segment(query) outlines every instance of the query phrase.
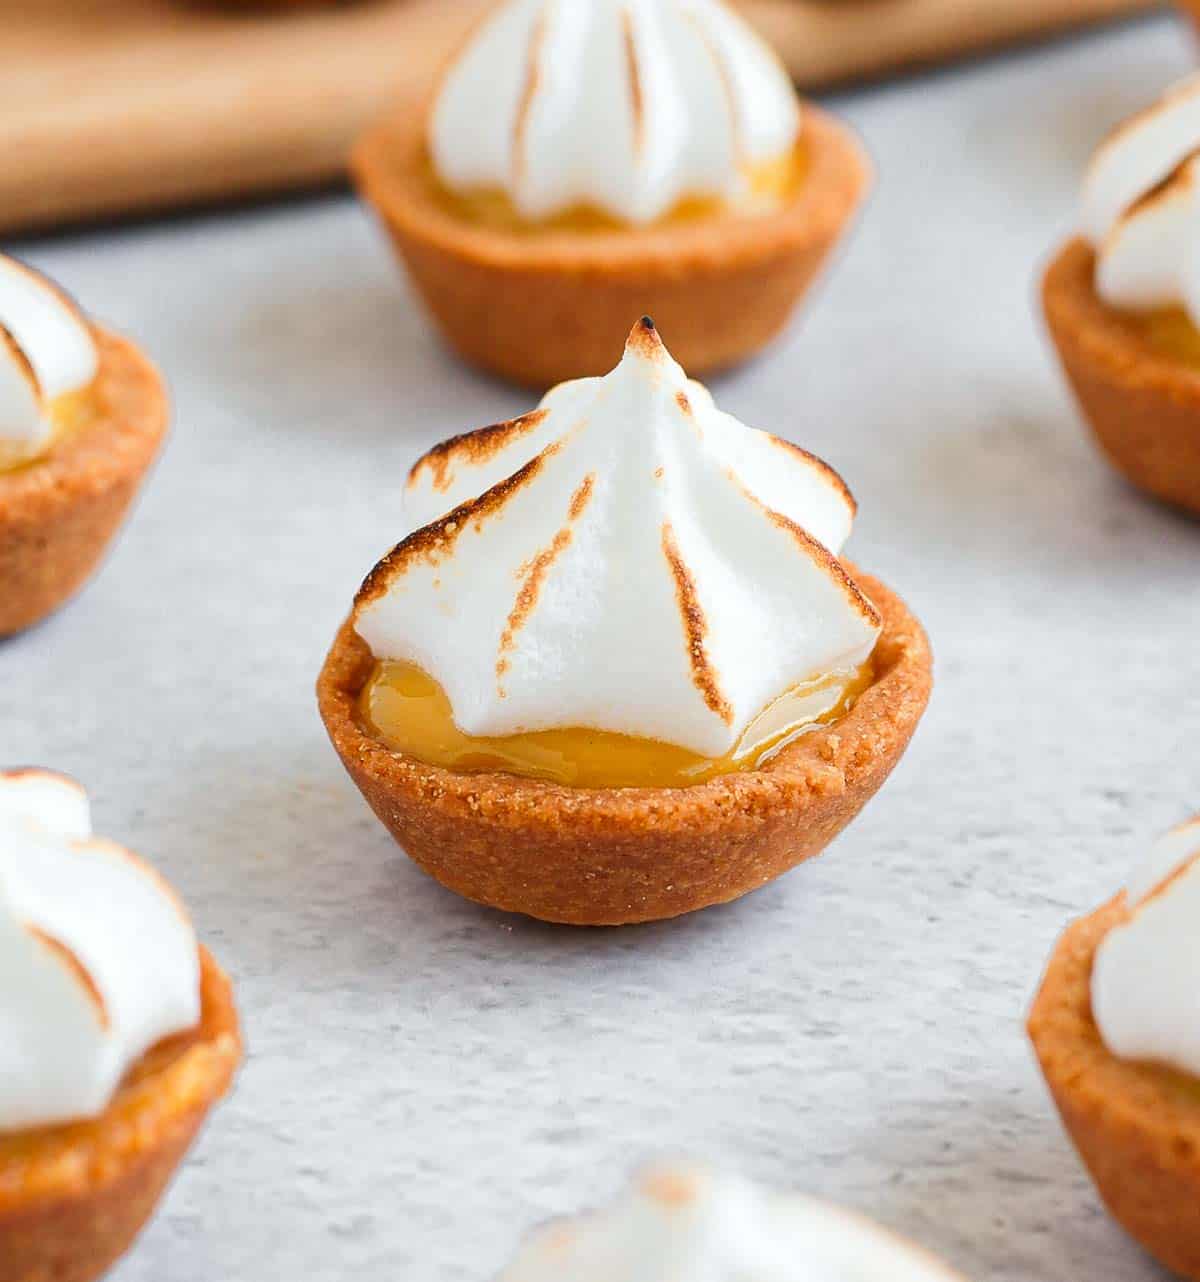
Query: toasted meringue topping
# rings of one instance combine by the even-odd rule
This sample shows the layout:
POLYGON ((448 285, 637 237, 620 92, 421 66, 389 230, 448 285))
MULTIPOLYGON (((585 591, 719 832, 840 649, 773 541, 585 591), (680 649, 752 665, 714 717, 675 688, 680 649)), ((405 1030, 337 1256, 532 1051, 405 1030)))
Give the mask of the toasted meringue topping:
POLYGON ((1082 215, 1083 230, 1097 250, 1097 292, 1114 307, 1142 310, 1186 306, 1195 320, 1200 313, 1200 205, 1200 189, 1197 185, 1200 144, 1200 77, 1194 77, 1172 88, 1160 101, 1116 130, 1102 145, 1093 160, 1085 182, 1082 215))
POLYGON ((89 1118, 103 1112, 124 1075, 149 1048, 164 1037, 194 1027, 200 1020, 200 976, 197 943, 185 912, 165 883, 146 865, 118 845, 93 837, 86 793, 72 780, 42 770, 0 772, 0 1132, 89 1118))
POLYGON ((1109 932, 1097 951, 1092 978, 1092 1003, 1095 1020, 1108 1049, 1119 1058, 1159 1062, 1200 1078, 1200 821, 1200 816, 1168 833, 1139 865, 1126 888, 1127 919, 1109 932))
POLYGON ((534 1233, 498 1282, 863 1282, 867 1279, 886 1279, 890 1282, 953 1282, 954 1275, 929 1256, 865 1220, 834 1207, 801 1196, 760 1189, 742 1177, 692 1165, 675 1165, 646 1172, 619 1200, 606 1209, 573 1219, 555 1222, 534 1233))
POLYGON ((485 23, 447 73, 430 114, 429 143, 436 174, 452 190, 492 189, 506 192, 519 214, 534 221, 577 207, 593 207, 628 223, 648 223, 665 215, 684 198, 708 196, 736 199, 752 167, 787 155, 796 142, 800 122, 798 102, 786 72, 764 42, 720 0, 598 0, 585 4, 555 0, 509 0, 485 23))
POLYGON ((619 366, 607 376, 561 384, 529 416, 448 441, 417 462, 407 486, 407 507, 416 529, 374 569, 357 597, 354 625, 379 660, 410 661, 434 677, 448 695, 458 728, 480 738, 575 726, 658 740, 716 759, 730 752, 754 717, 786 690, 829 673, 856 670, 871 655, 880 630, 880 617, 836 558, 851 529, 856 505, 840 478, 825 463, 783 440, 748 428, 718 410, 706 389, 687 379, 647 320, 634 328, 619 366))
POLYGON ((32 458, 44 449, 53 434, 52 402, 88 386, 96 376, 99 356, 87 322, 72 301, 48 280, 12 259, 0 255, 0 468, 32 458))

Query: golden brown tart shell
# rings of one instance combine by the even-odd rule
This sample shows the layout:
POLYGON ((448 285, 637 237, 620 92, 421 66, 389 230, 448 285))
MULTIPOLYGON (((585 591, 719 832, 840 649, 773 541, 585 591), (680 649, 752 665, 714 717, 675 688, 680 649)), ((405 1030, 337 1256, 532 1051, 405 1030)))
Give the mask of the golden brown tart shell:
POLYGON ((1108 1052, 1092 1015, 1090 991, 1094 958, 1102 939, 1127 916, 1123 894, 1089 917, 1072 924, 1056 947, 1029 1019, 1029 1031, 1044 1074, 1063 1121, 1112 1216, 1154 1257, 1181 1276, 1200 1282, 1200 1081, 1158 1065, 1121 1060, 1108 1052))
POLYGON ((878 790, 902 755, 928 702, 932 681, 930 648, 922 628, 898 597, 878 581, 862 575, 856 579, 884 617, 875 657, 877 677, 846 716, 793 742, 761 770, 729 775, 686 789, 575 789, 500 773, 458 774, 394 752, 365 733, 358 715, 359 696, 373 669, 373 655, 348 622, 342 627, 317 683, 320 710, 334 747, 373 810, 408 854, 437 880, 470 900, 545 920, 580 925, 614 925, 668 918, 740 897, 823 850, 878 790))
POLYGON ((1078 238, 1067 244, 1053 261, 1044 277, 1043 300, 1048 325, 1072 388, 1100 446, 1113 465, 1133 483, 1156 498, 1200 514, 1200 372, 1160 352, 1119 313, 1104 303, 1094 290, 1095 255, 1089 244, 1078 238))
POLYGON ((692 223, 588 232, 553 230, 515 234, 471 224, 446 208, 430 177, 424 137, 425 109, 403 111, 369 133, 355 148, 352 169, 362 193, 375 208, 444 336, 469 362, 514 381, 541 389, 568 379, 605 373, 614 363, 613 334, 625 334, 640 315, 651 314, 680 364, 695 376, 742 361, 777 335, 846 229, 868 186, 869 164, 852 132, 818 109, 806 105, 801 136, 808 170, 798 195, 779 211, 759 216, 719 215, 692 223))
POLYGON ((4 1282, 92 1282, 125 1253, 146 1223, 211 1108, 228 1090, 241 1057, 241 1041, 230 983, 206 950, 201 949, 202 1022, 196 1029, 158 1044, 133 1068, 103 1116, 79 1123, 0 1135, 0 1275, 4 1282))
POLYGON ((46 455, 17 470, 0 473, 0 637, 13 634, 43 619, 72 597, 93 573, 122 521, 166 434, 169 404, 160 374, 131 342, 95 328, 101 363, 92 393, 96 399, 98 418, 59 439, 46 455))

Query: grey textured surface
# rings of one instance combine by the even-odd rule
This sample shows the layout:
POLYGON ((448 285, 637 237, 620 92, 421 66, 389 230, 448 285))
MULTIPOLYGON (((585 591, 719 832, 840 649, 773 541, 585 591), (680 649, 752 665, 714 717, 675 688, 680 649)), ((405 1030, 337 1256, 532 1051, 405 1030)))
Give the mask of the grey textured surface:
POLYGON ((1184 31, 1166 18, 1050 49, 844 96, 833 103, 862 130, 879 164, 879 187, 854 242, 802 324, 764 360, 715 386, 725 408, 816 449, 844 472, 862 502, 852 556, 899 588, 927 623, 939 658, 936 697, 913 748, 881 797, 825 857, 738 904, 670 924, 597 934, 547 928, 469 906, 424 879, 375 823, 326 744, 310 691, 323 654, 360 578, 397 533, 396 498, 404 467, 432 440, 528 408, 528 397, 462 369, 431 337, 375 228, 348 197, 83 234, 20 247, 113 323, 141 338, 169 372, 176 400, 175 435, 115 556, 84 596, 51 622, 0 649, 2 757, 73 771, 93 789, 99 826, 158 860, 188 898, 204 936, 237 977, 253 1058, 118 1282, 386 1279, 485 1282, 528 1222, 605 1197, 642 1157, 674 1150, 729 1159, 758 1177, 841 1200, 928 1244, 978 1281, 1126 1282, 1158 1275, 1105 1217, 1058 1127, 1022 1034, 1022 1017, 1050 945, 1067 919, 1110 895, 1136 847, 1196 804, 1198 526, 1143 501, 1112 476, 1089 447, 1048 354, 1032 302, 1038 262, 1069 225, 1082 165, 1102 131, 1190 65, 1184 31))

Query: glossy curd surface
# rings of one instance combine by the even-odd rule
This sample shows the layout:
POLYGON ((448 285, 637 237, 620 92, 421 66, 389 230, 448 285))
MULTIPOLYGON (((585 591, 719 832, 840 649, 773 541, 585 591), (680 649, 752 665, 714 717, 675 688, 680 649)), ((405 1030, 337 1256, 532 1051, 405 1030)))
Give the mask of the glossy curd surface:
POLYGON ((463 733, 454 722, 450 701, 442 687, 420 668, 407 662, 379 662, 361 697, 360 712, 366 731, 389 747, 423 761, 461 773, 500 772, 577 787, 689 787, 729 773, 759 769, 791 741, 817 726, 831 723, 845 714, 875 677, 871 662, 858 669, 829 675, 797 685, 770 704, 752 721, 730 754, 713 760, 668 743, 586 728, 551 729, 494 738, 476 738, 463 733))

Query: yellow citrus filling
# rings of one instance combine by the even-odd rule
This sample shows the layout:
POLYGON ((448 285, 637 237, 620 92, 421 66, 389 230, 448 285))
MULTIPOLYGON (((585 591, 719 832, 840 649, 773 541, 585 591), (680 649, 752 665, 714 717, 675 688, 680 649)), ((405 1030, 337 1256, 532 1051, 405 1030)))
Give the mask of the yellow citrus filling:
POLYGON ((61 396, 51 401, 46 410, 51 426, 50 434, 31 453, 26 443, 5 440, 0 424, 0 473, 18 470, 35 462, 46 455, 58 442, 94 423, 99 414, 99 404, 93 385, 61 396))
MULTIPOLYGON (((775 211, 795 199, 810 166, 804 141, 780 157, 745 167, 743 188, 733 202, 717 197, 688 197, 679 202, 653 225, 666 226, 693 223, 724 213, 760 214, 775 211)), ((429 166, 428 177, 441 205, 458 218, 490 229, 512 233, 567 231, 581 233, 620 230, 629 224, 591 205, 579 205, 543 220, 530 220, 519 213, 504 190, 484 189, 454 193, 442 185, 429 166)))
POLYGON ((1200 331, 1182 307, 1171 307, 1130 315, 1129 320, 1149 343, 1164 354, 1176 360, 1200 368, 1200 331))
POLYGON ((396 751, 459 773, 500 772, 584 788, 644 787, 671 788, 692 786, 726 774, 757 769, 804 733, 842 717, 874 680, 873 663, 799 684, 772 702, 752 721, 728 755, 712 759, 671 744, 616 733, 582 728, 553 729, 498 737, 472 737, 456 726, 447 694, 437 681, 411 662, 379 662, 361 696, 360 715, 369 734, 396 751))

